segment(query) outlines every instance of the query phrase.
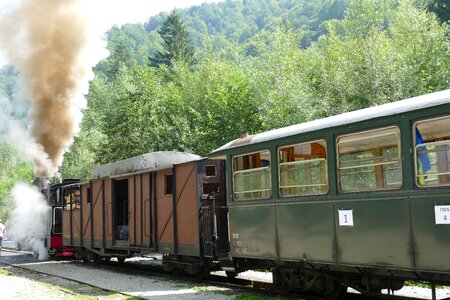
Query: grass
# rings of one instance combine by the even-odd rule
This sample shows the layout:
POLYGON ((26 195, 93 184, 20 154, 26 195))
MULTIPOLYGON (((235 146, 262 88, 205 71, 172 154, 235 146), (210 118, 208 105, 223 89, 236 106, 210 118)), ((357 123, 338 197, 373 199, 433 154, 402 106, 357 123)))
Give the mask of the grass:
MULTIPOLYGON (((431 284, 428 282, 423 281, 419 281, 407 280, 409 281, 405 281, 405 286, 410 286, 426 288, 431 288, 431 284)), ((440 285, 436 285, 436 288, 440 288, 449 289, 450 287, 450 286, 440 285)))
POLYGON ((8 276, 12 274, 9 272, 9 271, 2 268, 0 268, 0 275, 8 276))
POLYGON ((203 286, 197 287, 199 286, 196 286, 192 287, 192 289, 198 292, 205 292, 209 290, 207 286, 203 286))

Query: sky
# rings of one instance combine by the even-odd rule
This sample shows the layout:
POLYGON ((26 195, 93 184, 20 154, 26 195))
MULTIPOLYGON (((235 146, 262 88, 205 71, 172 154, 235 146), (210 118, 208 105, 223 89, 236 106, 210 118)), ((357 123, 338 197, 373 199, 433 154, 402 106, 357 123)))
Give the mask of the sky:
MULTIPOLYGON (((105 32, 114 25, 120 26, 127 23, 145 23, 150 17, 165 11, 169 12, 175 8, 186 8, 204 3, 217 3, 225 0, 89 0, 87 9, 89 14, 92 15, 96 23, 96 32, 105 32)), ((18 2, 17 0, 0 0, 0 15, 4 12, 7 7, 18 2)), ((4 65, 7 61, 2 53, 0 48, 0 67, 4 65)))
POLYGON ((105 11, 104 16, 106 23, 114 23, 117 25, 128 23, 145 22, 148 18, 157 14, 163 11, 170 11, 176 8, 185 8, 206 3, 214 2, 217 3, 225 0, 149 0, 92 0, 90 4, 94 6, 94 9, 101 11, 105 11), (106 12, 105 7, 107 7, 106 12))

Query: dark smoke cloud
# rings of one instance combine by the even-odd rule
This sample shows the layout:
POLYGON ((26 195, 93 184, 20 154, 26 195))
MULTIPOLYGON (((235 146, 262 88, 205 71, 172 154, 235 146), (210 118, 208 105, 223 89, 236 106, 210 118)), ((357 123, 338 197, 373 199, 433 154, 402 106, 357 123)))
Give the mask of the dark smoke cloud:
POLYGON ((18 68, 21 74, 21 88, 24 95, 31 103, 31 136, 37 145, 38 151, 34 151, 33 158, 35 163, 37 176, 45 176, 52 175, 61 163, 64 152, 79 129, 79 124, 82 117, 81 111, 85 106, 85 100, 83 94, 87 93, 88 82, 92 77, 92 67, 101 57, 98 48, 103 49, 97 32, 91 30, 88 16, 85 14, 86 2, 82 0, 22 0, 15 3, 0 16, 0 46, 5 53, 10 62, 18 68))

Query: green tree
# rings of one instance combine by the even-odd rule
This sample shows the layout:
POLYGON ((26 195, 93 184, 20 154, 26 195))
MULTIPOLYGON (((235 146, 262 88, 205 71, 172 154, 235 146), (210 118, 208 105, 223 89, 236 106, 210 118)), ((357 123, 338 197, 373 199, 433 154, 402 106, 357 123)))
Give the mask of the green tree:
POLYGON ((450 18, 450 4, 448 0, 426 0, 427 7, 429 11, 435 13, 442 22, 449 22, 450 18))
POLYGON ((189 39, 188 31, 175 10, 174 10, 165 20, 158 32, 163 40, 162 47, 163 45, 163 51, 157 51, 154 55, 149 57, 149 66, 156 67, 160 67, 160 65, 165 65, 169 67, 176 61, 182 61, 189 65, 193 65, 196 61, 194 57, 195 51, 189 39))
POLYGON ((245 69, 236 64, 220 60, 216 57, 208 57, 203 61, 201 66, 194 71, 190 71, 186 66, 176 65, 173 70, 174 74, 173 81, 180 91, 180 96, 183 102, 182 110, 186 115, 188 122, 189 139, 186 148, 198 154, 205 155, 223 144, 240 136, 241 132, 256 133, 262 130, 259 102, 255 95, 255 91, 251 84, 250 76, 246 73, 245 69))
MULTIPOLYGON (((149 152, 167 150, 186 150, 186 136, 189 132, 187 126, 187 122, 181 108, 181 100, 176 86, 172 83, 166 81, 163 75, 159 75, 153 70, 137 65, 132 68, 122 67, 114 81, 110 82, 99 80, 94 88, 90 91, 89 104, 95 113, 94 126, 99 129, 102 138, 98 143, 95 152, 95 163, 107 163, 149 152)), ((85 139, 84 143, 89 142, 85 139)))
POLYGON ((262 129, 268 130, 303 122, 309 119, 313 109, 311 101, 307 96, 307 84, 303 79, 301 67, 304 54, 298 45, 304 36, 291 28, 278 27, 269 37, 263 36, 262 40, 256 39, 253 40, 254 51, 259 54, 255 57, 245 57, 242 64, 244 69, 249 71, 248 75, 251 80, 251 85, 255 92, 257 103, 261 112, 262 129))
POLYGON ((310 99, 318 104, 315 117, 326 116, 373 105, 384 103, 444 89, 450 86, 448 71, 450 67, 448 56, 450 43, 448 42, 449 28, 437 20, 436 16, 424 10, 414 7, 411 0, 402 0, 398 2, 389 0, 351 0, 346 17, 341 21, 328 23, 329 33, 305 52, 302 69, 306 76, 310 91, 310 99))

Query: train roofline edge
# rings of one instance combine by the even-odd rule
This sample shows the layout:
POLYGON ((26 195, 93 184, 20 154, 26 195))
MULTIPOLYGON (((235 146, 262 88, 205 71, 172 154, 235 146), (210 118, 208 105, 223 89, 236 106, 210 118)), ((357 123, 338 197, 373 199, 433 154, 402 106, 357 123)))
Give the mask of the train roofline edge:
POLYGON ((418 96, 406 99, 344 113, 337 115, 314 120, 289 126, 271 130, 252 135, 246 136, 233 140, 209 153, 207 157, 217 157, 223 155, 224 151, 248 145, 255 144, 314 131, 334 127, 355 123, 376 118, 389 116, 430 107, 446 104, 450 103, 450 89, 418 96))

